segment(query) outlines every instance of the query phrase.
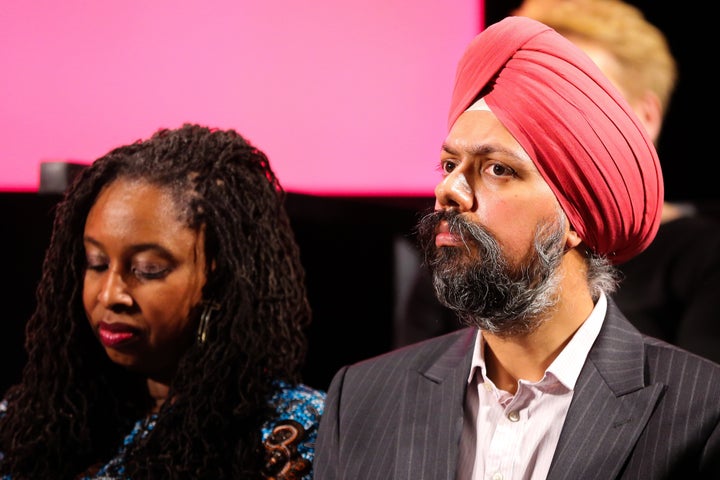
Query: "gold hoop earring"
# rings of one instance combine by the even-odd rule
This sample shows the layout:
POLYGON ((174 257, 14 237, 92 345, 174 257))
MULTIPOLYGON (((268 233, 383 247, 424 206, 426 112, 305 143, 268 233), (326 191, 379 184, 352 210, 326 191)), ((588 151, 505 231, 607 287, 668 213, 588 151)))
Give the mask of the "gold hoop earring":
POLYGON ((200 316, 200 320, 197 333, 197 337, 198 343, 203 344, 206 342, 207 336, 208 325, 214 311, 220 311, 220 305, 216 303, 212 302, 203 302, 203 308, 200 316))

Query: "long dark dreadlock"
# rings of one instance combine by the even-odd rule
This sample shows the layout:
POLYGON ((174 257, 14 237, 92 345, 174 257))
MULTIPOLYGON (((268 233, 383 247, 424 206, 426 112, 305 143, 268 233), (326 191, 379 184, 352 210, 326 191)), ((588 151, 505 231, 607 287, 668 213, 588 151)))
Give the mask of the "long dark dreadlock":
POLYGON ((118 178, 140 179, 171 190, 179 206, 184 204, 187 224, 194 229, 205 229, 207 282, 202 297, 221 306, 210 319, 206 342, 193 345, 182 358, 166 402, 150 435, 130 448, 125 468, 129 478, 259 478, 262 461, 260 434, 261 424, 271 413, 267 405, 275 380, 298 381, 307 346, 304 330, 311 318, 299 253, 284 206, 285 194, 265 155, 232 130, 225 131, 187 124, 177 130, 160 130, 148 140, 114 149, 80 174, 57 207, 51 240, 44 260, 43 272, 36 294, 37 306, 26 327, 26 348, 28 359, 20 383, 7 390, 8 412, 0 421, 1 472, 17 479, 72 478, 92 465, 111 458, 135 421, 147 414, 151 405, 144 379, 112 363, 93 335, 83 308, 82 289, 85 265, 83 234, 86 216, 102 188, 118 178))

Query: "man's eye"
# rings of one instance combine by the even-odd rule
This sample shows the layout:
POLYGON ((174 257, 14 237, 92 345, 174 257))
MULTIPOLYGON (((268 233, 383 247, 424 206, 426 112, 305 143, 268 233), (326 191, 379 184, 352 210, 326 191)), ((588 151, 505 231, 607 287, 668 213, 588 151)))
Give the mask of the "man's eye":
POLYGON ((502 164, 496 163, 490 165, 490 169, 491 173, 495 176, 511 176, 515 174, 514 170, 502 164))
POLYGON ((444 161, 442 162, 441 163, 441 169, 443 173, 447 174, 452 173, 456 167, 456 163, 449 161, 444 161))

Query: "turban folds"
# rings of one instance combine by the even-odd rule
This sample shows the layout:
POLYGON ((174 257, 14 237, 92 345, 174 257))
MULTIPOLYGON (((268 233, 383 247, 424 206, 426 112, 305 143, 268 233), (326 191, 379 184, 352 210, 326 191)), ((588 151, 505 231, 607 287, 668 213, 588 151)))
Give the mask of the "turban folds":
POLYGON ((658 157, 652 141, 624 98, 585 53, 561 35, 543 24, 526 17, 508 17, 484 29, 469 45, 458 65, 450 109, 448 129, 475 100, 482 96, 491 110, 527 152, 555 195, 573 227, 592 250, 605 255, 615 264, 628 260, 645 249, 653 239, 659 226, 663 197, 663 182, 658 157))

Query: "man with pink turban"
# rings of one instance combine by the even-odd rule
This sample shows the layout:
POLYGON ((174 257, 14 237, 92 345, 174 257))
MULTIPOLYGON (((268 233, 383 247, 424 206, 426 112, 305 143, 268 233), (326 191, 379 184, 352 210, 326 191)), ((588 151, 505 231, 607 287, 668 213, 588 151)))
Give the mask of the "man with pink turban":
POLYGON ((316 446, 315 478, 319 480, 384 479, 619 479, 720 478, 720 365, 637 332, 609 297, 617 285, 616 266, 647 248, 658 228, 663 196, 662 176, 653 143, 625 100, 584 52, 549 27, 526 17, 509 17, 487 28, 471 42, 459 63, 451 101, 447 136, 441 148, 435 210, 421 218, 417 230, 438 298, 466 324, 466 328, 342 368, 332 380, 316 446))

